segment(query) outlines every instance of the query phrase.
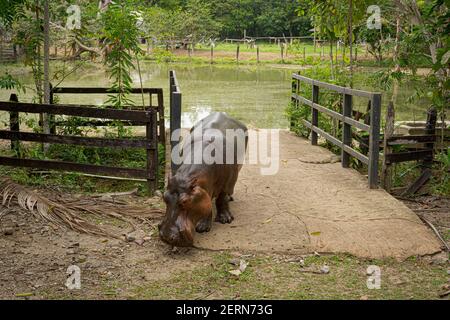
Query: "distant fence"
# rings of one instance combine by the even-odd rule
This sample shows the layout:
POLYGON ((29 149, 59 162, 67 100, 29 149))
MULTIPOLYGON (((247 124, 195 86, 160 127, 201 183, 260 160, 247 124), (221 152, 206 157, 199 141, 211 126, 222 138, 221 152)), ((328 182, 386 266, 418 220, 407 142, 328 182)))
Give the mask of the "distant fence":
POLYGON ((297 74, 293 74, 292 93, 292 100, 296 105, 303 104, 311 107, 312 118, 311 123, 305 119, 301 119, 304 125, 311 130, 311 142, 314 146, 318 144, 318 134, 341 149, 341 154, 342 166, 346 168, 350 167, 350 157, 355 157, 363 163, 368 165, 368 173, 369 187, 373 189, 378 188, 378 176, 380 135, 381 94, 352 89, 314 80, 297 74), (327 108, 318 104, 319 100, 320 88, 327 89, 343 95, 343 110, 342 114, 327 108), (370 124, 362 123, 352 118, 353 104, 353 96, 363 97, 371 100, 370 119, 370 124), (342 141, 326 132, 320 128, 319 119, 319 112, 323 113, 343 123, 342 141), (369 133, 369 152, 367 156, 352 148, 352 126, 369 133), (312 84, 312 101, 307 99, 300 95, 300 83, 312 84))
MULTIPOLYGON (((0 139, 11 140, 11 147, 17 151, 17 157, 0 157, 0 165, 21 167, 80 172, 97 175, 101 174, 113 177, 118 177, 134 179, 140 179, 147 181, 151 194, 157 189, 158 175, 158 142, 165 141, 163 94, 162 89, 144 88, 144 92, 150 94, 150 101, 152 101, 151 94, 157 94, 158 106, 151 106, 146 107, 142 106, 140 110, 132 109, 122 110, 86 105, 50 104, 19 103, 16 95, 12 94, 9 102, 0 102, 0 111, 7 111, 10 115, 10 130, 0 130, 0 139), (20 141, 56 144, 64 144, 94 147, 129 148, 142 148, 146 150, 147 165, 145 169, 126 168, 86 164, 49 160, 24 159, 20 157, 19 147, 20 141), (146 137, 142 139, 119 139, 57 135, 55 128, 63 123, 51 122, 51 134, 20 132, 19 113, 47 114, 51 117, 57 115, 75 116, 79 117, 101 119, 96 121, 97 125, 105 125, 109 122, 104 119, 120 121, 126 125, 144 125, 146 129, 146 137)), ((52 90, 52 94, 57 93, 112 93, 108 88, 56 88, 52 90)), ((141 93, 142 89, 134 89, 132 93, 141 93)), ((80 126, 86 125, 90 120, 85 123, 81 123, 80 126)))
MULTIPOLYGON (((173 131, 181 129, 181 124, 182 102, 182 94, 181 90, 176 74, 173 70, 169 72, 170 82, 170 138, 172 138, 173 131)), ((172 175, 174 175, 177 169, 177 167, 174 163, 172 158, 171 163, 171 167, 172 175)), ((173 150, 177 142, 171 140, 170 145, 171 143, 171 150, 173 150)))

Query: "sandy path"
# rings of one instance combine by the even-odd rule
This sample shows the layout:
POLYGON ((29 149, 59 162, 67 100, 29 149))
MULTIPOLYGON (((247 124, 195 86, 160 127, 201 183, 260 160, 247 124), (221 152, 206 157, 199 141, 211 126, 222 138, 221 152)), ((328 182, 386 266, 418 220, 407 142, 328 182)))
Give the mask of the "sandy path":
POLYGON ((316 252, 348 253, 361 257, 374 258, 393 257, 399 259, 404 259, 410 256, 432 254, 440 251, 440 244, 433 234, 421 221, 415 213, 383 190, 368 190, 367 179, 354 170, 342 168, 340 163, 330 164, 308 164, 300 162, 298 158, 313 161, 325 159, 332 154, 323 148, 311 146, 309 142, 286 131, 280 131, 281 154, 280 172, 275 176, 261 176, 258 166, 245 165, 242 171, 231 207, 236 219, 232 225, 220 225, 215 223, 211 232, 197 237, 197 246, 215 250, 229 249, 299 253, 316 252))

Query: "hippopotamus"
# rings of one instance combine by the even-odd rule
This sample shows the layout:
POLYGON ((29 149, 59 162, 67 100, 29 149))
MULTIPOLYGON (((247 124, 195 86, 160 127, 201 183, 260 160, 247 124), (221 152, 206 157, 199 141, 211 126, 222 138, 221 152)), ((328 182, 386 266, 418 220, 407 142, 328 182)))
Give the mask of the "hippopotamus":
POLYGON ((225 113, 212 113, 198 123, 191 129, 189 138, 185 140, 181 157, 183 161, 173 177, 169 179, 167 190, 164 194, 163 198, 166 205, 166 215, 159 227, 160 238, 165 242, 176 247, 192 247, 195 232, 202 233, 211 231, 213 216, 213 203, 215 199, 216 211, 215 221, 224 224, 230 224, 234 219, 229 207, 229 201, 233 200, 232 195, 244 160, 248 142, 248 129, 244 124, 230 117, 225 113), (199 147, 204 154, 208 150, 214 150, 211 154, 216 160, 220 158, 224 161, 212 161, 202 156, 199 161, 195 154, 199 147))

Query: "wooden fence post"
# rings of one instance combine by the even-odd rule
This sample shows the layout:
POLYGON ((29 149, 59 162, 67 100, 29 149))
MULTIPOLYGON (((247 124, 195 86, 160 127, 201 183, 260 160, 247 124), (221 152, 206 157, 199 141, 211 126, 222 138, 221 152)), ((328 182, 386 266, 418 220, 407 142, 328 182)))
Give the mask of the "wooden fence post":
MULTIPOLYGON (((11 112, 9 113, 10 117, 10 130, 19 132, 20 130, 19 113, 17 112, 11 112)), ((15 139, 17 140, 11 140, 11 149, 16 152, 17 157, 20 157, 20 144, 19 140, 15 139)), ((11 94, 10 97, 10 102, 19 102, 18 97, 16 94, 11 94)))
POLYGON ((146 138, 149 143, 147 147, 147 181, 150 195, 154 195, 157 188, 158 176, 157 172, 158 168, 158 149, 157 126, 157 119, 156 110, 151 107, 148 111, 149 121, 146 125, 146 138))
POLYGON ((369 148, 369 170, 368 174, 369 186, 372 190, 378 188, 378 170, 379 152, 380 130, 381 99, 381 94, 373 94, 372 98, 371 115, 370 117, 371 121, 370 129, 369 148))
POLYGON ((259 65, 260 61, 260 50, 259 46, 256 47, 257 53, 257 62, 259 65))
MULTIPOLYGON (((436 135, 437 113, 437 112, 436 108, 432 107, 427 112, 426 135, 436 135)), ((425 145, 426 149, 430 149, 433 151, 432 155, 424 159, 424 168, 426 168, 431 169, 431 168, 433 164, 434 152, 435 143, 433 142, 432 142, 425 145)), ((436 138, 435 142, 436 140, 437 142, 437 136, 436 138)))
POLYGON ((240 48, 240 47, 239 43, 238 43, 236 51, 236 58, 238 64, 239 62, 240 48))
POLYGON ((282 45, 280 46, 281 54, 281 60, 283 64, 284 62, 284 45, 282 45))
POLYGON ((211 59, 210 63, 213 64, 214 62, 214 46, 211 45, 211 59))
POLYGON ((306 47, 303 47, 303 60, 306 61, 306 47))
POLYGON ((389 192, 391 191, 392 185, 392 168, 391 164, 387 162, 387 156, 392 153, 393 150, 391 146, 389 146, 388 139, 394 135, 395 125, 395 111, 393 102, 391 101, 388 106, 386 116, 386 121, 384 133, 383 154, 383 160, 381 176, 381 184, 382 188, 389 192))
MULTIPOLYGON (((164 145, 166 145, 166 134, 165 123, 164 100, 162 92, 157 94, 158 104, 158 111, 159 117, 158 122, 159 126, 160 142, 164 145)), ((152 100, 152 96, 150 93, 150 101, 152 100)))
MULTIPOLYGON (((319 114, 318 110, 312 107, 312 119, 311 123, 313 127, 318 127, 319 125, 319 114)), ((312 100, 313 104, 319 102, 319 88, 318 86, 313 84, 312 91, 312 100)), ((311 141, 312 145, 317 145, 318 143, 318 135, 313 129, 311 132, 311 141)))
MULTIPOLYGON (((344 94, 344 98, 343 115, 346 117, 352 117, 352 110, 353 108, 352 103, 353 103, 352 99, 352 95, 346 94, 344 94)), ((343 128, 343 144, 348 146, 351 147, 352 141, 352 129, 350 124, 344 123, 343 128)), ((350 167, 350 155, 342 148, 341 153, 341 157, 342 165, 345 169, 350 167)))

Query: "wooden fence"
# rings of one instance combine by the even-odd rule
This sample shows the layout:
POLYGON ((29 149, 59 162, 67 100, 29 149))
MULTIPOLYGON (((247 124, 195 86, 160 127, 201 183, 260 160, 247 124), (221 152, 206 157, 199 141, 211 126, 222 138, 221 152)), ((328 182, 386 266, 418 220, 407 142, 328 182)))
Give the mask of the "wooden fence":
POLYGON ((355 157, 363 163, 368 165, 368 173, 369 187, 372 189, 378 188, 378 168, 379 164, 380 130, 381 94, 352 89, 317 81, 297 74, 293 74, 292 95, 292 100, 296 105, 303 104, 311 107, 312 121, 310 122, 305 119, 301 119, 304 125, 311 130, 312 134, 311 141, 313 145, 318 145, 318 135, 342 149, 341 154, 342 166, 347 169, 350 165, 350 157, 355 157), (343 95, 343 110, 342 114, 327 108, 318 104, 319 100, 320 87, 343 95), (362 123, 352 118, 353 100, 354 96, 366 98, 371 101, 370 118, 370 124, 362 123), (342 141, 321 129, 319 122, 319 112, 323 113, 343 123, 342 141), (369 152, 367 156, 352 148, 352 126, 369 133, 369 152), (300 83, 312 84, 312 101, 300 95, 300 83))
MULTIPOLYGON (((37 142, 55 144, 65 144, 95 147, 128 148, 141 148, 146 149, 146 169, 126 168, 84 164, 51 160, 45 160, 25 159, 20 157, 20 152, 16 152, 17 157, 0 157, 0 165, 21 167, 80 172, 92 174, 143 180, 148 182, 149 190, 152 194, 157 188, 158 176, 158 142, 163 142, 165 137, 162 89, 155 89, 145 88, 144 92, 150 94, 150 102, 152 99, 151 94, 156 94, 158 98, 158 107, 149 106, 138 110, 134 109, 120 110, 87 105, 48 104, 19 103, 17 96, 13 94, 9 102, 0 102, 0 111, 7 111, 10 115, 10 130, 0 130, 0 139, 10 140, 12 149, 19 151, 20 141, 37 142), (97 125, 105 125, 109 122, 104 119, 119 121, 127 125, 144 125, 146 129, 146 138, 120 139, 58 135, 55 129, 57 125, 63 125, 57 122, 50 123, 53 132, 49 134, 26 132, 20 132, 19 113, 47 114, 51 117, 57 115, 74 116, 79 117, 101 119, 96 121, 97 125)), ((56 88, 52 90, 52 94, 57 93, 112 93, 108 88, 56 88)), ((132 93, 141 93, 142 89, 134 89, 132 93)), ((90 120, 85 123, 81 123, 80 126, 86 125, 90 120)))
MULTIPOLYGON (((175 71, 170 71, 169 75, 170 79, 170 130, 171 146, 171 150, 173 150, 178 141, 172 141, 172 136, 175 131, 181 129, 181 124, 182 102, 182 94, 180 86, 175 71)), ((171 163, 171 167, 172 175, 174 175, 177 169, 177 168, 172 158, 171 163)))

